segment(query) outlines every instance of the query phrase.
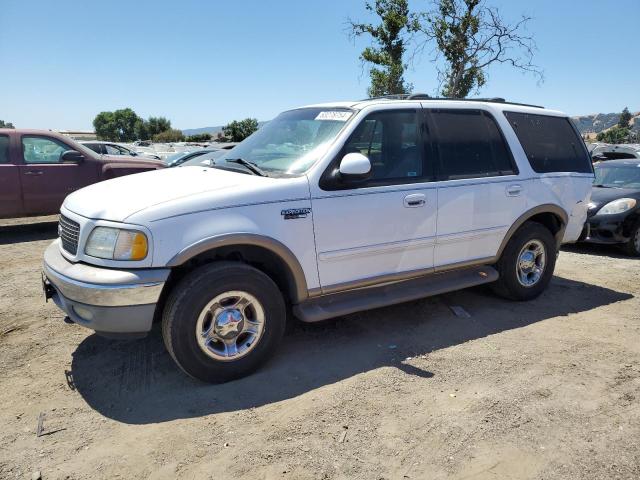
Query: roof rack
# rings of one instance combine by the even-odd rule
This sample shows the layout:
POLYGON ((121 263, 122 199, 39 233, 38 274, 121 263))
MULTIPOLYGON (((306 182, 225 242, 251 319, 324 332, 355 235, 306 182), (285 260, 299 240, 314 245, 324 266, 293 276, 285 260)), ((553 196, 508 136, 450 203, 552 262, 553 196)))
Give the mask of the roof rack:
POLYGON ((449 101, 483 102, 492 103, 499 103, 518 106, 523 106, 544 109, 544 106, 523 103, 511 102, 500 97, 478 98, 463 98, 441 97, 433 97, 427 94, 421 93, 414 93, 412 94, 397 94, 374 97, 363 100, 364 101, 381 99, 394 100, 426 100, 449 101))

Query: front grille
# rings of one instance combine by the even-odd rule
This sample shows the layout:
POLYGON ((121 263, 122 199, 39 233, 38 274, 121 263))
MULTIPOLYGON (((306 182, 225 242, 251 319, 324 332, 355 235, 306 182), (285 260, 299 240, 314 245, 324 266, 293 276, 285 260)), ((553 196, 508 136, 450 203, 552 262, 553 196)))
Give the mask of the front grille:
POLYGON ((59 224, 59 234, 62 243, 63 249, 72 254, 75 255, 77 252, 80 227, 78 223, 69 219, 63 215, 60 215, 59 224))

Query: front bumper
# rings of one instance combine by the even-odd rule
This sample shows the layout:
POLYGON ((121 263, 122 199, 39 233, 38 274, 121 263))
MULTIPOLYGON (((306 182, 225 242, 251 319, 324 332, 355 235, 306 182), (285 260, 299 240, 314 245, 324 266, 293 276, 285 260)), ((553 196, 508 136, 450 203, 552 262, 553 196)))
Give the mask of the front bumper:
POLYGON ((596 215, 589 218, 585 225, 585 229, 588 225, 588 234, 581 241, 600 244, 619 244, 628 242, 630 238, 626 220, 626 215, 604 215, 600 216, 596 215))
POLYGON ((127 270, 103 268, 80 263, 73 263, 64 258, 60 252, 59 240, 55 240, 44 253, 43 276, 46 297, 53 299, 57 306, 67 314, 71 320, 81 325, 107 335, 126 335, 135 336, 147 333, 151 328, 157 303, 170 272, 170 269, 137 269, 127 270))

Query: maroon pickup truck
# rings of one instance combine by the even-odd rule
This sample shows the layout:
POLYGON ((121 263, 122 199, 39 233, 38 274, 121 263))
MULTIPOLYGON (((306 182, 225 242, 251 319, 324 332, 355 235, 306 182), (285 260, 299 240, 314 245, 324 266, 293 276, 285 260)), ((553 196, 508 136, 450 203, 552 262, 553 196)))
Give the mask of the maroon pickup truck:
POLYGON ((134 157, 101 155, 67 137, 50 131, 15 129, 0 129, 0 218, 56 214, 68 194, 85 186, 104 180, 125 175, 162 168, 166 165, 161 161, 134 157))

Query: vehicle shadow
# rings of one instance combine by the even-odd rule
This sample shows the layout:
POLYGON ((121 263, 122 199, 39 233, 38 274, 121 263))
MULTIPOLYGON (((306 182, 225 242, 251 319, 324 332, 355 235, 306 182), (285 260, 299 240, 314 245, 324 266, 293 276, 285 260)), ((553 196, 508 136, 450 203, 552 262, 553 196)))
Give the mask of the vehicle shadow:
POLYGON ((19 243, 54 239, 58 236, 57 227, 57 220, 52 221, 43 221, 27 223, 4 225, 0 225, 0 245, 5 245, 19 243))
POLYGON ((300 324, 286 337, 277 356, 254 375, 222 385, 209 385, 192 379, 179 370, 165 350, 157 328, 146 339, 126 342, 110 340, 94 335, 87 337, 73 353, 72 372, 67 372, 69 386, 77 390, 89 405, 106 417, 129 424, 155 423, 246 409, 282 401, 371 370, 383 367, 395 367, 427 383, 434 374, 403 362, 405 358, 428 353, 504 331, 519 328, 555 317, 588 310, 629 299, 632 295, 597 286, 554 276, 550 288, 539 298, 531 302, 511 302, 495 297, 484 288, 477 288, 347 316, 340 319, 314 324, 300 324), (448 309, 451 305, 461 305, 471 314, 470 318, 458 318, 448 309))
POLYGON ((627 260, 640 260, 640 257, 633 257, 625 254, 618 245, 597 244, 587 243, 577 243, 573 244, 566 244, 562 246, 562 250, 574 253, 583 254, 627 260))

